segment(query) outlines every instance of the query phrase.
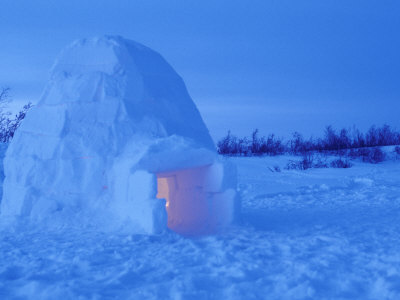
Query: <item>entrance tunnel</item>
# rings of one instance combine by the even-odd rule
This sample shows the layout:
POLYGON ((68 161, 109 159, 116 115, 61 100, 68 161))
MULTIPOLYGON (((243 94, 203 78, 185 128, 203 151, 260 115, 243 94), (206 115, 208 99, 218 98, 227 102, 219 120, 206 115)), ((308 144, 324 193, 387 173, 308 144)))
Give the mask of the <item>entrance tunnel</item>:
POLYGON ((162 198, 166 200, 166 209, 168 217, 168 227, 177 233, 191 235, 214 233, 226 225, 232 223, 234 216, 234 204, 235 192, 232 188, 222 191, 223 181, 223 166, 217 164, 205 166, 180 170, 157 173, 157 198, 162 198))

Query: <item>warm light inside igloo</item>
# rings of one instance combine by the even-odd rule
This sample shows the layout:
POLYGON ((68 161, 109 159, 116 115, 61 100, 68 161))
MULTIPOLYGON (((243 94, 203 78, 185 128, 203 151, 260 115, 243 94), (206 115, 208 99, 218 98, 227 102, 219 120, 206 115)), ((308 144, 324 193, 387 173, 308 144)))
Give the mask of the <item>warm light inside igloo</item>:
POLYGON ((235 192, 232 188, 222 191, 224 186, 224 170, 222 164, 210 164, 210 165, 157 173, 157 198, 166 200, 166 209, 168 217, 168 221, 167 226, 172 230, 181 234, 190 235, 195 235, 213 233, 233 222, 235 206, 235 192))
POLYGON ((166 177, 158 177, 157 180, 157 195, 156 197, 160 199, 165 199, 166 201, 166 207, 168 210, 169 204, 169 195, 168 178, 166 177))
POLYGON ((157 198, 164 198, 166 201, 166 208, 168 216, 168 227, 176 232, 184 234, 199 234, 213 231, 216 223, 215 217, 216 213, 210 203, 209 181, 212 180, 210 170, 208 166, 194 168, 167 172, 157 173, 157 179, 158 191, 157 198))

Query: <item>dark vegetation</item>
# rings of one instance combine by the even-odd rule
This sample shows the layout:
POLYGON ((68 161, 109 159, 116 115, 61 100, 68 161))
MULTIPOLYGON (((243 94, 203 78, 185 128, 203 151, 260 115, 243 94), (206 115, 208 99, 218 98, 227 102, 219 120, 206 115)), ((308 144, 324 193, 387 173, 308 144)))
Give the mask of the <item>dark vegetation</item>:
POLYGON ((238 138, 230 133, 230 130, 228 134, 217 143, 218 151, 220 154, 227 155, 244 156, 267 155, 278 155, 287 152, 287 147, 282 139, 279 138, 272 134, 267 137, 259 137, 258 128, 252 132, 251 138, 243 137, 245 138, 238 138))
POLYGON ((6 106, 10 99, 9 92, 10 88, 3 88, 0 92, 0 142, 4 143, 8 143, 13 137, 22 120, 24 119, 28 110, 33 106, 30 102, 22 108, 22 110, 13 117, 12 117, 10 112, 5 111, 6 106))
MULTIPOLYGON (((287 169, 299 169, 304 170, 310 168, 324 168, 328 167, 341 168, 348 168, 352 166, 350 159, 360 158, 363 162, 378 163, 384 161, 386 156, 385 152, 381 150, 380 146, 400 145, 400 133, 392 128, 388 124, 381 127, 372 126, 366 133, 360 132, 357 128, 336 130, 331 126, 326 127, 322 138, 312 138, 306 139, 296 131, 288 141, 271 134, 266 136, 260 136, 258 130, 254 130, 250 138, 247 137, 239 138, 229 133, 217 143, 218 151, 221 155, 240 156, 245 156, 280 155, 285 153, 289 154, 302 156, 302 161, 292 161, 287 165, 287 169), (332 161, 328 162, 326 156, 332 154, 340 157, 332 161)), ((400 157, 400 146, 395 146, 395 153, 400 157)))

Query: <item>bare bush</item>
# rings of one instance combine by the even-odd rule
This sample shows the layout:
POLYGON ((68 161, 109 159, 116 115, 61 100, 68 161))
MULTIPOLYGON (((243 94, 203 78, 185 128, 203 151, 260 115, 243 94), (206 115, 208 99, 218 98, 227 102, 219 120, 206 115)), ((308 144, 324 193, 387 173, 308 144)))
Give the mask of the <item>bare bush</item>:
POLYGON ((225 155, 236 155, 240 156, 257 155, 277 155, 285 153, 286 149, 282 139, 277 138, 276 136, 272 134, 267 137, 263 136, 259 137, 257 129, 253 131, 252 136, 250 140, 246 137, 242 138, 238 138, 230 133, 229 130, 227 135, 219 141, 217 143, 218 153, 225 155))
POLYGON ((286 165, 285 169, 289 170, 293 169, 302 170, 306 170, 313 167, 314 155, 314 154, 310 152, 303 154, 302 160, 298 161, 296 161, 290 160, 288 164, 286 165))
POLYGON ((13 138, 16 131, 25 117, 28 110, 33 106, 29 103, 23 107, 21 111, 17 114, 16 114, 14 118, 11 118, 11 113, 5 111, 6 105, 10 100, 9 95, 10 88, 3 88, 0 92, 0 142, 7 143, 13 138))
POLYGON ((353 165, 348 159, 344 159, 341 158, 337 159, 336 159, 330 162, 330 166, 333 168, 349 168, 353 166, 353 165))
POLYGON ((383 162, 385 159, 386 154, 378 147, 375 147, 371 149, 370 150, 368 154, 368 155, 363 157, 363 161, 372 163, 376 163, 383 162))
POLYGON ((394 150, 395 153, 399 155, 400 155, 400 146, 396 146, 394 150))
POLYGON ((235 142, 235 137, 231 135, 230 131, 228 131, 228 134, 217 143, 218 151, 221 154, 225 155, 229 154, 233 154, 233 145, 235 142))
POLYGON ((327 157, 328 156, 324 156, 320 154, 315 156, 313 166, 315 168, 328 168, 327 157))
POLYGON ((363 162, 376 163, 377 163, 381 162, 385 160, 386 154, 378 147, 373 147, 371 148, 363 148, 355 149, 349 153, 349 156, 354 159, 357 158, 361 158, 363 162))

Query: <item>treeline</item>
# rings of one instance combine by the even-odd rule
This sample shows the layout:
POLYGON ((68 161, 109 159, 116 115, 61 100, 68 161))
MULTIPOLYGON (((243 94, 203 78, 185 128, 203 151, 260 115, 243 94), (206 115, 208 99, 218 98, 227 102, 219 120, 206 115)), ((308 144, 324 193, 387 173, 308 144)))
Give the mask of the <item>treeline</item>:
POLYGON ((239 138, 233 135, 229 131, 227 135, 217 142, 218 152, 223 155, 242 156, 271 155, 277 155, 287 153, 297 155, 303 155, 309 152, 339 152, 344 150, 393 145, 400 145, 400 133, 386 124, 381 127, 372 126, 368 131, 364 133, 360 132, 357 128, 336 130, 331 126, 326 127, 322 138, 312 138, 306 139, 300 133, 295 132, 289 140, 282 139, 273 134, 266 136, 260 136, 257 129, 253 131, 251 137, 245 137, 239 138))

